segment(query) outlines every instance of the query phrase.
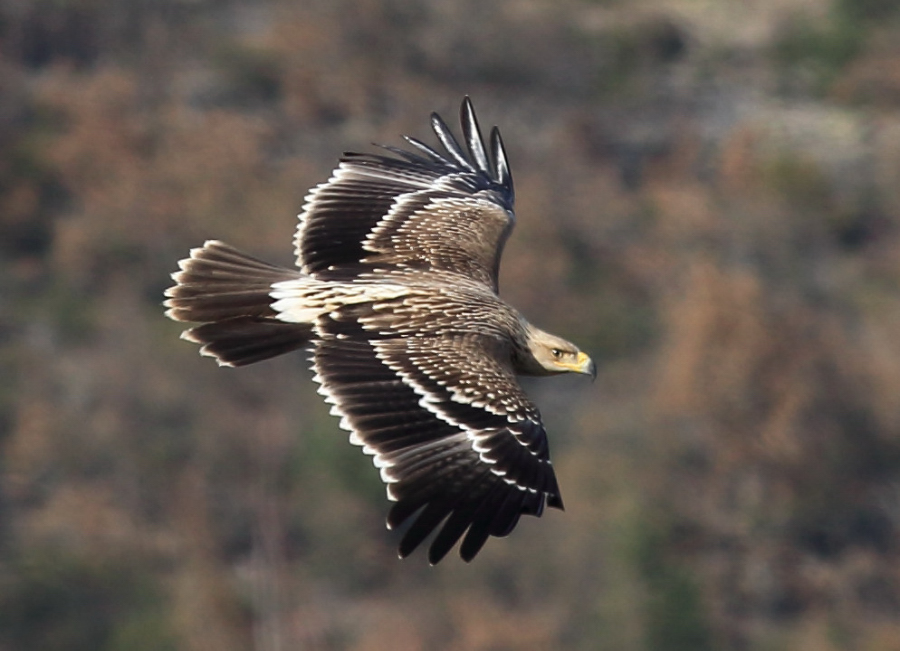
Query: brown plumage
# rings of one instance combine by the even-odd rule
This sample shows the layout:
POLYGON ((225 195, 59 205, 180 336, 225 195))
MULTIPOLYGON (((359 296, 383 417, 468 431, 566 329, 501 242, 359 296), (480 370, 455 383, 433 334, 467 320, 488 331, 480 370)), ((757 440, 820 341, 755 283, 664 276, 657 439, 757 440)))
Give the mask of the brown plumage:
POLYGON ((489 537, 510 534, 521 514, 540 515, 545 505, 563 508, 539 412, 517 383, 515 375, 547 375, 566 372, 596 374, 593 362, 573 344, 534 327, 497 295, 501 250, 514 225, 512 177, 498 129, 491 130, 489 153, 485 147, 468 97, 460 108, 465 151, 439 116, 432 114, 432 126, 445 151, 441 153, 413 138, 406 139, 415 151, 386 147, 392 155, 346 153, 331 178, 308 194, 296 235, 297 271, 267 264, 218 241, 209 241, 180 263, 165 304, 171 319, 202 323, 182 334, 223 365, 240 366, 301 348, 310 348, 319 389, 353 442, 372 455, 394 504, 386 521, 394 528, 413 518, 400 543, 400 556, 408 555, 435 530, 428 561, 436 564, 461 538, 460 557, 471 561, 489 537))

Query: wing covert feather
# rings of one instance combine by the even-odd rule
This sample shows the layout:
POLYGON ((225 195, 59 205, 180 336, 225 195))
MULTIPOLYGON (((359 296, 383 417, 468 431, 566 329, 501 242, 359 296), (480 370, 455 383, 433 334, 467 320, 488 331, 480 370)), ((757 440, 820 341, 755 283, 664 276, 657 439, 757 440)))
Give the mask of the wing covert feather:
POLYGON ((328 181, 310 191, 301 214, 295 240, 298 264, 304 272, 324 278, 386 271, 419 273, 426 271, 455 274, 487 285, 496 291, 500 256, 514 223, 512 180, 503 146, 496 129, 492 130, 490 152, 485 148, 472 106, 467 97, 461 109, 465 150, 439 115, 432 116, 432 125, 444 150, 443 154, 415 139, 407 138, 418 154, 392 146, 385 147, 392 155, 346 153, 328 181))
POLYGON ((372 455, 388 490, 389 498, 397 502, 388 516, 388 525, 396 528, 411 520, 400 545, 401 556, 406 556, 437 530, 429 552, 429 562, 436 563, 462 538, 461 555, 470 561, 489 536, 507 535, 523 513, 539 515, 546 504, 563 507, 539 415, 508 371, 490 357, 482 342, 440 337, 403 337, 367 330, 355 319, 342 320, 339 312, 320 318, 317 327, 321 337, 314 351, 313 365, 321 390, 355 443, 372 455), (484 386, 472 388, 476 380, 484 386))

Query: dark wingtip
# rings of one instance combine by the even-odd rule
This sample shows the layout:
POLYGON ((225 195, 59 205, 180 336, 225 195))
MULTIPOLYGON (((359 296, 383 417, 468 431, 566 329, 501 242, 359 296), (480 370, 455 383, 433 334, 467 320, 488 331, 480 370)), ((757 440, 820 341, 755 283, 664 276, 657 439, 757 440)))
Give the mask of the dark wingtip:
POLYGON ((547 497, 547 506, 558 509, 564 512, 565 508, 561 496, 557 494, 549 494, 547 497))
POLYGON ((456 164, 466 170, 473 172, 477 171, 465 155, 461 147, 447 124, 438 113, 434 112, 431 115, 431 122, 434 132, 447 152, 456 164))
POLYGON ((514 201, 515 192, 511 170, 503 141, 498 127, 492 127, 490 138, 490 143, 494 168, 494 176, 496 181, 507 190, 510 198, 510 203, 514 201))
POLYGON ((463 541, 459 551, 459 555, 462 560, 468 563, 472 561, 481 550, 489 537, 488 531, 483 531, 475 535, 467 534, 463 541))
POLYGON ((490 176, 492 172, 491 168, 481 135, 481 131, 478 123, 474 108, 469 96, 465 96, 460 108, 460 120, 469 155, 475 163, 479 170, 490 176))
POLYGON ((445 557, 448 550, 442 550, 436 551, 433 545, 428 552, 428 562, 431 567, 436 565, 445 557))

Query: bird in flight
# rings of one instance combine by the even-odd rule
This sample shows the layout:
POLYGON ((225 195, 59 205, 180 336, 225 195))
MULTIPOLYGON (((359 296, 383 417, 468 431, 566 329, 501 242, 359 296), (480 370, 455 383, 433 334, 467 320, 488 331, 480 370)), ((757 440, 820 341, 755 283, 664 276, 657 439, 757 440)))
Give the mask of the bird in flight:
POLYGON ((462 539, 458 553, 467 562, 476 556, 489 536, 507 536, 523 514, 540 516, 545 506, 564 508, 539 411, 517 382, 518 375, 543 376, 572 372, 596 376, 595 363, 574 344, 535 327, 497 294, 501 253, 515 222, 513 179, 498 128, 493 128, 486 148, 470 100, 465 97, 460 112, 464 149, 441 117, 433 113, 430 121, 442 151, 407 136, 408 149, 385 145, 386 154, 346 153, 328 181, 312 189, 305 200, 295 238, 297 270, 265 263, 217 240, 208 241, 181 260, 165 302, 170 319, 199 323, 181 334, 222 366, 243 366, 298 349, 309 349, 318 388, 354 444, 373 457, 393 505, 386 519, 390 529, 411 521, 400 542, 399 556, 406 557, 435 531, 428 552, 429 563, 436 564, 462 539))

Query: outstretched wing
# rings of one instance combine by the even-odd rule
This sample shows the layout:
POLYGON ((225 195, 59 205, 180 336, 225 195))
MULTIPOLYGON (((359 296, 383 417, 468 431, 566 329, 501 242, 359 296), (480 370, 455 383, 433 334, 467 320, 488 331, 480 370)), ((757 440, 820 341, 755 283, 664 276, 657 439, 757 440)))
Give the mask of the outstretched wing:
POLYGON ((416 515, 401 541, 400 556, 406 556, 438 528, 429 550, 429 561, 436 564, 462 538, 460 554, 466 562, 475 556, 489 536, 509 535, 522 514, 540 516, 545 505, 563 508, 545 434, 538 411, 518 385, 511 370, 500 365, 491 348, 502 344, 485 336, 433 337, 400 337, 366 330, 357 318, 337 312, 320 319, 316 327, 321 336, 314 353, 315 379, 354 443, 364 446, 387 484, 389 498, 397 502, 388 514, 388 527, 395 528, 416 515))
POLYGON ((466 149, 462 148, 443 119, 432 113, 432 126, 444 149, 444 154, 413 138, 405 138, 416 152, 389 146, 383 147, 396 156, 346 153, 328 181, 314 188, 307 196, 296 235, 297 262, 304 272, 322 278, 351 278, 361 274, 435 271, 454 274, 484 283, 496 291, 499 264, 503 246, 513 226, 513 184, 502 140, 496 126, 490 133, 490 153, 486 150, 471 102, 467 97, 462 104, 460 116, 466 149))

